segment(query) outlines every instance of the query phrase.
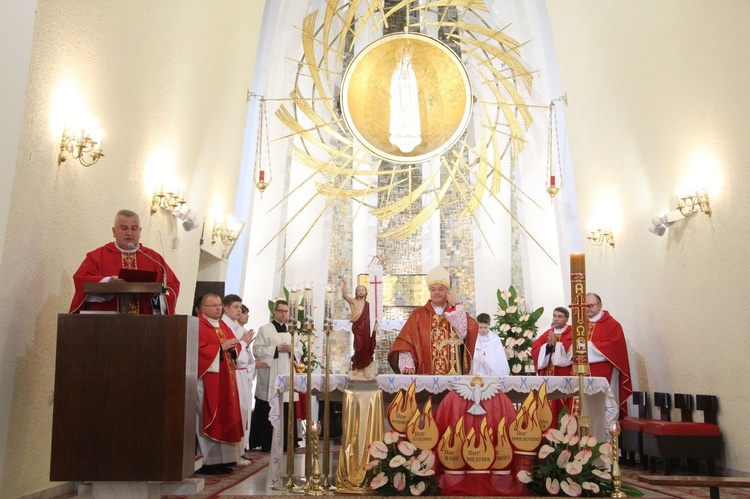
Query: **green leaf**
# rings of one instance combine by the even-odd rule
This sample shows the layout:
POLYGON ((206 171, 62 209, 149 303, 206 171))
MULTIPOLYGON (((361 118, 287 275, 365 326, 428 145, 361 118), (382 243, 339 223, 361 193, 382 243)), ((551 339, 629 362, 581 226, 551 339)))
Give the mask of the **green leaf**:
POLYGON ((535 324, 539 319, 543 313, 544 311, 544 307, 540 307, 540 308, 536 310, 530 314, 529 322, 530 322, 535 325, 535 324))

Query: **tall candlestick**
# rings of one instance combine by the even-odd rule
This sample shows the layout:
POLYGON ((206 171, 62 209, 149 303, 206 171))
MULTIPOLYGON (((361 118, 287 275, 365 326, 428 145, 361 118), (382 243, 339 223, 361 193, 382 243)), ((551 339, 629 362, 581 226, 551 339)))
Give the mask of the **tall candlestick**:
POLYGON ((298 302, 298 290, 296 285, 292 285, 290 288, 289 297, 289 313, 287 321, 287 326, 290 331, 296 331, 297 327, 297 322, 298 316, 297 312, 298 302))
POLYGON ((305 329, 308 330, 313 329, 313 286, 312 282, 305 282, 304 287, 303 303, 304 305, 304 313, 305 329))
POLYGON ((586 290, 585 255, 581 253, 572 253, 570 257, 571 285, 571 306, 573 337, 573 374, 589 374, 588 351, 588 333, 587 329, 588 321, 586 313, 586 302, 585 304, 586 290))

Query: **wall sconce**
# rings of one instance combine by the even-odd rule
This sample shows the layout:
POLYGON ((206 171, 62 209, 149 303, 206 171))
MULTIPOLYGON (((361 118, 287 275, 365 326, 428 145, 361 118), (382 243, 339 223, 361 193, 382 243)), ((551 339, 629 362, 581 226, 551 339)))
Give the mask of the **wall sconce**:
POLYGON ((85 167, 93 166, 104 154, 101 147, 103 135, 102 129, 97 129, 96 135, 82 128, 81 130, 75 133, 70 130, 66 126, 63 131, 58 158, 58 166, 66 161, 68 155, 76 159, 85 167), (86 159, 85 155, 89 155, 90 159, 86 159))
POLYGON ((245 224, 244 222, 240 222, 234 223, 230 221, 227 222, 226 226, 215 220, 212 227, 212 232, 211 245, 216 244, 220 239, 224 246, 232 245, 238 238, 244 228, 245 224))
POLYGON ((186 202, 184 195, 184 188, 178 196, 176 189, 172 190, 165 190, 163 184, 160 189, 154 192, 152 199, 152 203, 150 211, 151 215, 153 215, 161 208, 172 214, 179 212, 182 207, 186 202))
POLYGON ((615 246, 614 241, 613 232, 609 229, 594 229, 589 232, 587 238, 591 243, 595 245, 600 246, 605 242, 613 247, 615 246))
POLYGON ((685 194, 676 194, 678 201, 677 209, 686 217, 690 216, 699 211, 700 211, 709 216, 712 214, 708 193, 706 190, 703 190, 685 194))
POLYGON ((708 194, 706 190, 702 190, 687 194, 676 194, 678 202, 677 208, 652 219, 649 229, 650 232, 660 237, 664 235, 668 227, 677 221, 682 220, 700 211, 710 216, 712 212, 708 194))

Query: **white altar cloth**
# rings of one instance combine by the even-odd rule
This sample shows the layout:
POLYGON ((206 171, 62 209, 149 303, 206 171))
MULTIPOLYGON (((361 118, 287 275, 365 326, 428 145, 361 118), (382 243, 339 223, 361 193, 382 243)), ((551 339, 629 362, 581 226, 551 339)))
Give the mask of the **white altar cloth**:
MULTIPOLYGON (((596 377, 585 377, 584 382, 584 392, 586 396, 584 408, 591 418, 590 432, 600 442, 608 440, 610 426, 618 414, 616 402, 606 378, 596 377)), ((514 402, 521 402, 531 390, 538 390, 546 380, 550 399, 569 397, 578 394, 578 376, 488 376, 483 378, 496 380, 501 383, 503 392, 514 402)), ((289 375, 277 376, 275 384, 276 391, 270 402, 269 419, 273 427, 272 447, 266 482, 266 487, 276 487, 285 484, 281 479, 281 470, 285 469, 286 461, 283 452, 280 406, 281 398, 288 388, 289 375)), ((424 391, 435 394, 448 391, 449 382, 461 378, 460 376, 420 375, 379 375, 377 379, 378 387, 386 393, 394 393, 401 389, 406 390, 412 381, 416 381, 416 392, 424 391)), ((330 390, 343 392, 349 384, 349 378, 345 375, 330 375, 330 390)), ((307 374, 295 375, 294 384, 295 392, 307 392, 307 374)), ((314 392, 323 392, 326 378, 321 374, 312 374, 312 388, 314 392)), ((335 476, 335 470, 330 470, 330 477, 335 476)))

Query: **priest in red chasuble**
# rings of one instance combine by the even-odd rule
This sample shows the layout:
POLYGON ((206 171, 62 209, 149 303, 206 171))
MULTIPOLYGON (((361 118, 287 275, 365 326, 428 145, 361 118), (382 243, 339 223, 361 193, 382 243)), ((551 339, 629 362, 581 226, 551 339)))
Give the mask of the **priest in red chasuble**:
POLYGON ((241 350, 241 346, 233 331, 221 320, 223 302, 217 294, 209 293, 202 298, 199 319, 198 379, 197 388, 198 401, 197 408, 197 430, 198 449, 204 464, 198 473, 209 474, 232 473, 232 466, 239 460, 242 452, 241 443, 244 433, 235 370, 235 361, 241 350))
POLYGON ((157 273, 154 282, 166 282, 164 293, 151 296, 143 295, 129 303, 128 314, 174 314, 176 301, 179 293, 180 283, 161 255, 139 243, 142 228, 137 214, 129 210, 120 210, 116 215, 112 230, 115 241, 109 243, 88 253, 85 259, 73 276, 75 292, 70 308, 70 314, 83 310, 106 311, 117 311, 120 305, 116 295, 87 295, 83 290, 84 283, 93 282, 126 282, 120 276, 121 269, 151 271, 157 273))
POLYGON ((607 311, 602 310, 601 298, 596 293, 587 293, 585 300, 587 309, 588 325, 588 357, 590 368, 590 376, 605 377, 609 382, 620 409, 619 419, 625 418, 628 414, 627 400, 632 394, 632 387, 627 346, 622 327, 607 311))
POLYGON ((463 358, 463 372, 469 373, 471 366, 471 356, 474 350, 478 333, 478 323, 466 313, 451 289, 449 273, 444 267, 438 266, 427 275, 427 283, 430 293, 430 301, 423 306, 415 309, 412 313, 390 349, 388 356, 389 364, 395 373, 406 374, 448 374, 451 370, 451 333, 455 332, 453 340, 461 340, 465 346, 463 358))

